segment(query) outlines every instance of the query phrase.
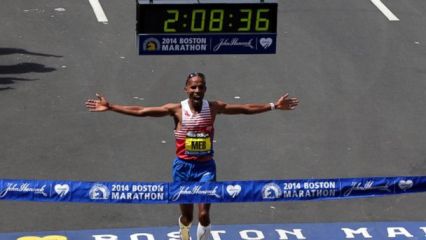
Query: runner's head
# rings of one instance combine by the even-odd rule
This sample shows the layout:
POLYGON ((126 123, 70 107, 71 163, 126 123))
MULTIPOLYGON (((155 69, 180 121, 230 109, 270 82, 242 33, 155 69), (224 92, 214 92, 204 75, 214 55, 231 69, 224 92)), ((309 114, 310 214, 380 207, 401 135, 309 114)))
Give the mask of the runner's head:
POLYGON ((195 105, 200 105, 202 102, 205 93, 207 88, 206 87, 205 75, 202 73, 198 73, 197 72, 189 74, 186 81, 185 90, 188 95, 189 100, 195 105))
POLYGON ((187 77, 186 81, 186 85, 188 85, 189 81, 193 78, 197 77, 201 78, 205 83, 205 75, 202 73, 196 72, 192 72, 194 73, 190 73, 187 77))

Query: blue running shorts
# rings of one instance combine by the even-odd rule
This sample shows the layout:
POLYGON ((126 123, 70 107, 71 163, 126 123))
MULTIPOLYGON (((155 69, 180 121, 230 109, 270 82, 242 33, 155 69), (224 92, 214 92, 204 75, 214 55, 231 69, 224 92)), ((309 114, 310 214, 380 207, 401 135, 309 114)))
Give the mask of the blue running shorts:
POLYGON ((191 160, 189 161, 178 158, 176 158, 173 163, 172 176, 174 182, 209 182, 216 181, 216 165, 214 160, 205 161, 201 162, 191 160))

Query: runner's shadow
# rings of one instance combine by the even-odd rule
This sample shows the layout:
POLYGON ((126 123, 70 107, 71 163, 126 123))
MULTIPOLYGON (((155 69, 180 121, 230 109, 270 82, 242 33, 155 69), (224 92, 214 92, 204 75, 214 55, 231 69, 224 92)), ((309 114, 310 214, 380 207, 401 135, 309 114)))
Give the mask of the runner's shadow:
MULTIPOLYGON (((39 79, 29 79, 23 78, 5 77, 0 77, 0 85, 7 85, 16 83, 16 81, 34 81, 39 79)), ((12 87, 8 86, 6 87, 0 87, 0 91, 7 90, 15 89, 12 87)))
POLYGON ((10 65, 0 65, 0 74, 20 74, 34 72, 41 72, 39 73, 46 72, 51 72, 56 70, 56 68, 46 67, 45 65, 36 63, 18 63, 20 64, 10 65))
POLYGON ((39 80, 37 79, 30 79, 22 78, 6 77, 0 77, 0 85, 4 85, 16 83, 14 82, 19 81, 30 81, 39 80))
POLYGON ((0 55, 4 55, 19 54, 32 55, 37 56, 52 57, 56 57, 58 58, 63 56, 48 54, 41 53, 26 51, 28 50, 17 48, 0 48, 0 55))
MULTIPOLYGON (((11 85, 19 81, 34 81, 40 79, 35 79, 21 78, 14 75, 18 74, 35 73, 45 73, 49 72, 56 71, 56 68, 46 66, 42 64, 29 62, 25 62, 11 65, 0 65, 0 86, 3 85, 11 85), (1 76, 2 75, 9 75, 7 76, 1 76)), ((51 57, 60 58, 63 56, 28 51, 24 49, 18 48, 0 48, 0 60, 3 55, 19 54, 46 57, 51 57)), ((10 86, 0 87, 0 91, 14 89, 14 88, 10 86)))

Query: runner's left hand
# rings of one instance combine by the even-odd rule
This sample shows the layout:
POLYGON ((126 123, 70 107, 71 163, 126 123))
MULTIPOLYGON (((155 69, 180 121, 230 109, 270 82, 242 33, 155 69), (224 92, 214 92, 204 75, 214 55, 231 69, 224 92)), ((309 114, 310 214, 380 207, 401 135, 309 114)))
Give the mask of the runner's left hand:
POLYGON ((279 100, 275 103, 275 107, 276 109, 285 110, 294 110, 298 105, 299 101, 297 97, 290 98, 288 92, 278 99, 279 100))

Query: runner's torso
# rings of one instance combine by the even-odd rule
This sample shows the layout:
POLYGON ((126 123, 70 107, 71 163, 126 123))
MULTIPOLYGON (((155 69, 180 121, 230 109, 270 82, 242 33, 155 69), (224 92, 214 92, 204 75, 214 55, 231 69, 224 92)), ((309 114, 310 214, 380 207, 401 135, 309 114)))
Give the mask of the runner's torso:
POLYGON ((194 113, 190 110, 188 99, 181 102, 182 116, 181 124, 180 128, 174 131, 176 142, 176 153, 177 157, 186 160, 204 161, 212 159, 213 153, 213 139, 214 133, 213 120, 208 100, 203 100, 202 110, 198 113, 194 113))

